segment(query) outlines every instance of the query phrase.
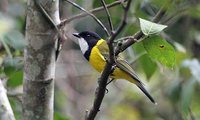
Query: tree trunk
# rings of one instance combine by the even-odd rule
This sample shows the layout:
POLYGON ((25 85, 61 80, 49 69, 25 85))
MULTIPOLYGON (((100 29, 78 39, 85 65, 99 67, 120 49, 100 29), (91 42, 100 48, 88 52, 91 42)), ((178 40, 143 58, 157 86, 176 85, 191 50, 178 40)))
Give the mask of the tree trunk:
MULTIPOLYGON (((53 26, 49 22, 44 15, 37 6, 33 0, 28 0, 27 5, 26 31, 26 35, 25 38, 28 44, 25 50, 24 57, 25 61, 24 68, 24 74, 23 97, 23 120, 53 120, 53 107, 54 89, 55 67, 55 43, 57 39, 56 35, 57 33, 53 26)), ((59 13, 59 0, 38 0, 41 4, 55 23, 57 26, 60 22, 59 13)))

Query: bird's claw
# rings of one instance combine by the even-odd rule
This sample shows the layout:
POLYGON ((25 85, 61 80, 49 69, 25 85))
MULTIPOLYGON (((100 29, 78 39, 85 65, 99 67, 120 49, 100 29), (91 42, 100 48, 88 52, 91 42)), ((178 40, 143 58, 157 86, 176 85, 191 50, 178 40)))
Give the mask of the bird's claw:
POLYGON ((104 58, 107 64, 108 62, 109 64, 109 59, 106 57, 104 57, 104 58))
POLYGON ((115 71, 114 70, 116 67, 116 65, 113 65, 111 69, 111 71, 115 71))
POLYGON ((106 94, 110 91, 106 88, 105 91, 106 94))
POLYGON ((111 79, 107 84, 107 85, 111 83, 114 79, 111 79))

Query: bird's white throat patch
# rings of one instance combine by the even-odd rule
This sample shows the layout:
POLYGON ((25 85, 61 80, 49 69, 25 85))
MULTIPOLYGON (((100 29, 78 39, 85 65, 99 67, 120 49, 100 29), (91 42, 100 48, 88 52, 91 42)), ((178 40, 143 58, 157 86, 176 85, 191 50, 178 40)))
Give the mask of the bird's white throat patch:
POLYGON ((80 38, 78 39, 80 48, 83 54, 85 54, 86 50, 87 51, 89 47, 88 43, 83 39, 85 38, 80 38))

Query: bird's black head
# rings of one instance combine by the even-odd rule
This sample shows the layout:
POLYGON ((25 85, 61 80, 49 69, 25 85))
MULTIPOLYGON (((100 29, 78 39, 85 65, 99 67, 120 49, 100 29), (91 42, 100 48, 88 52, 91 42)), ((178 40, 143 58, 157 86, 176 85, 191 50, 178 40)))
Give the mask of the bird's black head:
POLYGON ((93 32, 85 31, 78 33, 73 33, 74 36, 78 38, 79 44, 80 47, 82 52, 88 61, 89 59, 89 57, 92 49, 97 43, 101 38, 99 35, 93 32))
POLYGON ((101 38, 99 35, 93 32, 87 31, 82 31, 84 32, 77 33, 73 33, 74 36, 80 39, 81 38, 82 38, 87 42, 90 47, 93 47, 95 44, 96 46, 96 44, 101 38))

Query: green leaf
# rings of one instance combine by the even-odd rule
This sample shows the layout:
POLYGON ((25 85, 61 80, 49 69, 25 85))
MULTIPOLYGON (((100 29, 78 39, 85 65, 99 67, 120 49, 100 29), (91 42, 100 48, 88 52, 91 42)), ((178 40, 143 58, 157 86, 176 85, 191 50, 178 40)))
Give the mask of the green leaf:
POLYGON ((13 73, 16 72, 16 68, 12 66, 5 66, 4 69, 4 73, 8 76, 9 76, 13 73))
POLYGON ((142 67, 145 73, 148 80, 150 79, 150 78, 156 70, 157 68, 157 66, 155 62, 146 54, 142 56, 142 58, 141 56, 139 60, 142 67))
POLYGON ((167 27, 166 25, 162 25, 160 24, 154 23, 150 21, 144 20, 146 19, 139 18, 140 23, 140 27, 143 33, 144 34, 148 36, 149 35, 160 33, 161 31, 167 27))
POLYGON ((17 71, 13 73, 9 76, 9 78, 7 84, 9 87, 16 87, 22 84, 23 78, 23 71, 17 71))
POLYGON ((144 40, 143 39, 143 43, 144 47, 149 55, 153 58, 157 60, 164 65, 166 65, 168 67, 173 68, 173 67, 175 63, 175 51, 173 47, 165 40, 162 38, 158 36, 151 36, 153 37, 149 37, 144 40))
POLYGON ((6 58, 4 61, 4 72, 8 78, 8 82, 7 83, 9 87, 15 87, 22 84, 23 76, 23 69, 22 71, 23 65, 22 60, 19 58, 6 58))
POLYGON ((54 120, 70 120, 68 117, 64 116, 61 114, 57 112, 54 112, 54 120))
POLYGON ((189 109, 189 107, 191 103, 192 97, 194 92, 195 84, 196 83, 194 79, 191 79, 187 81, 183 86, 183 88, 181 94, 181 102, 182 110, 187 113, 189 109))

